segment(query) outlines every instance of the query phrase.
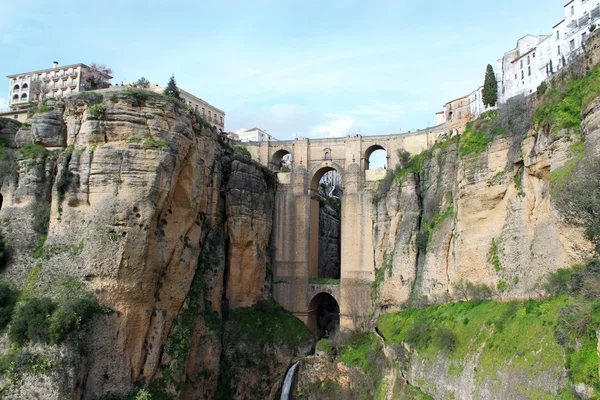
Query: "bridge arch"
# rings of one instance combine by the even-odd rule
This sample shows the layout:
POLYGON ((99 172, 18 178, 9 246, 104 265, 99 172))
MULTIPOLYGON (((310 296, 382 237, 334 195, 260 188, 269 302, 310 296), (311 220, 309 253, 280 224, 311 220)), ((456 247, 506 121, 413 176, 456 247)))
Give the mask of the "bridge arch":
MULTIPOLYGON (((309 255, 308 260, 309 278, 328 278, 339 279, 341 272, 341 241, 337 244, 337 248, 332 246, 336 246, 334 238, 332 242, 325 242, 325 246, 322 250, 327 249, 327 254, 332 254, 327 263, 320 269, 319 264, 321 224, 321 197, 319 193, 319 184, 324 175, 329 172, 334 171, 338 173, 341 181, 340 184, 343 188, 343 183, 342 168, 337 164, 330 162, 323 162, 312 169, 311 174, 312 178, 309 193, 309 255)), ((339 213, 339 226, 331 225, 330 233, 334 232, 330 237, 335 238, 336 232, 340 241, 341 237, 341 213, 339 213)))
POLYGON ((317 336, 319 338, 328 336, 339 328, 340 314, 340 307, 338 301, 330 294, 326 292, 320 292, 313 297, 309 303, 308 326, 317 336))
POLYGON ((389 157, 390 156, 387 150, 383 145, 378 144, 374 144, 370 146, 365 150, 365 151, 363 159, 363 170, 369 170, 370 166, 370 159, 373 154, 377 151, 384 151, 386 154, 386 166, 388 165, 389 157))
POLYGON ((270 162, 272 171, 280 171, 286 167, 291 168, 291 164, 292 158, 291 152, 285 148, 281 148, 273 153, 270 162))
POLYGON ((336 163, 329 160, 324 160, 324 161, 311 168, 309 176, 312 176, 310 189, 315 194, 318 190, 318 186, 320 181, 324 174, 330 171, 335 171, 339 174, 342 181, 342 187, 344 180, 344 170, 341 166, 336 163))

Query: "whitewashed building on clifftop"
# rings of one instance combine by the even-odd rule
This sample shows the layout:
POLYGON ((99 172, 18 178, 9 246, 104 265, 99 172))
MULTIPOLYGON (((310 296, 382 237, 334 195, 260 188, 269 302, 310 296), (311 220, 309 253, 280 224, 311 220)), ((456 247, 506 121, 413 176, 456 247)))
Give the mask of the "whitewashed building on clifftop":
POLYGON ((505 53, 502 59, 498 60, 498 68, 496 72, 496 76, 498 81, 498 98, 500 103, 504 103, 507 99, 521 94, 528 95, 534 92, 542 81, 544 81, 551 73, 547 67, 550 61, 549 54, 551 42, 550 35, 526 35, 517 41, 517 46, 513 49, 505 53))
POLYGON ((245 142, 253 142, 274 141, 278 140, 264 130, 256 127, 251 129, 245 130, 241 130, 236 132, 240 141, 245 142))
MULTIPOLYGON (((47 98, 56 98, 65 97, 75 93, 98 88, 96 87, 91 87, 88 81, 91 68, 84 64, 77 64, 61 66, 55 61, 52 68, 47 69, 15 74, 7 76, 9 80, 8 100, 10 109, 0 113, 0 117, 7 117, 24 123, 27 118, 27 109, 33 105, 47 98)), ((108 75, 104 74, 104 81, 109 82, 112 77, 108 75)))
POLYGON ((558 23, 553 28, 553 64, 558 69, 569 63, 573 57, 581 52, 583 45, 590 34, 600 22, 600 2, 597 0, 573 0, 564 5, 564 19, 558 23))

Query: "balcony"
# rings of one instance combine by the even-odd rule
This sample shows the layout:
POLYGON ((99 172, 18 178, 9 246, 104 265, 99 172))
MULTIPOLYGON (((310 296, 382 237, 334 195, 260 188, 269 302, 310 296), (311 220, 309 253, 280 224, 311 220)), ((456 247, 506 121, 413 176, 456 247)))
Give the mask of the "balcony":
POLYGON ((78 75, 77 71, 72 71, 74 72, 69 73, 69 75, 72 79, 76 79, 78 75))
POLYGON ((52 78, 52 80, 54 80, 56 82, 60 79, 58 75, 54 75, 52 78))

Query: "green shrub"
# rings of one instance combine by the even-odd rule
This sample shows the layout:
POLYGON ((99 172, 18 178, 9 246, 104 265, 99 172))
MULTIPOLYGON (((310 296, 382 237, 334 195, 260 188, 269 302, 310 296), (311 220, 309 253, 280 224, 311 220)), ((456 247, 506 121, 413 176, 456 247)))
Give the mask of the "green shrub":
POLYGON ((545 288, 551 295, 556 296, 563 294, 566 294, 570 292, 570 282, 571 276, 573 272, 571 269, 560 269, 555 272, 550 274, 547 281, 545 288))
POLYGON ((12 290, 11 286, 6 282, 0 280, 0 331, 4 329, 11 319, 16 302, 18 296, 16 292, 12 290))
POLYGON ((316 349, 319 353, 323 353, 329 355, 333 352, 333 348, 329 340, 325 338, 322 338, 324 339, 319 340, 316 345, 316 349))
POLYGON ((34 144, 29 144, 18 149, 19 159, 29 159, 36 160, 43 157, 44 159, 50 152, 44 147, 40 145, 34 144))
POLYGON ((4 268, 6 266, 7 260, 7 250, 6 241, 0 233, 0 269, 4 268))
POLYGON ((49 106, 45 103, 43 103, 36 109, 35 109, 34 113, 37 114, 45 113, 54 110, 54 107, 49 106))
POLYGON ((34 298, 19 307, 18 307, 13 319, 9 332, 9 337, 12 342, 17 344, 22 345, 28 341, 39 342, 43 342, 47 335, 50 324, 49 318, 55 307, 51 299, 47 298, 34 298))
POLYGON ((90 115, 91 116, 95 118, 99 118, 103 117, 106 111, 106 106, 102 101, 101 103, 93 104, 88 106, 88 111, 90 115))
POLYGON ((46 202, 41 202, 36 205, 34 212, 33 227, 34 231, 40 235, 47 235, 49 227, 50 211, 50 203, 46 202))
POLYGON ((291 348, 295 347, 299 344, 305 342, 311 338, 312 334, 306 325, 282 307, 273 299, 262 300, 252 307, 235 309, 230 311, 229 318, 232 338, 237 343, 250 343, 274 345, 285 345, 291 348))
POLYGON ((456 346, 457 339, 455 333, 451 329, 444 327, 439 327, 435 332, 435 339, 440 347, 448 351, 452 351, 456 346))
POLYGON ((130 89, 125 90, 125 94, 126 93, 134 98, 134 104, 138 106, 142 106, 151 96, 152 95, 148 92, 143 90, 130 89))
POLYGON ((50 320, 50 327, 48 332, 47 341, 51 344, 56 344, 62 342, 70 332, 80 329, 93 315, 102 310, 95 296, 88 294, 84 295, 84 296, 62 302, 50 320))
POLYGON ((368 375, 373 377, 378 376, 383 367, 382 363, 385 363, 385 358, 382 353, 380 344, 377 338, 373 333, 367 332, 353 332, 349 336, 345 345, 338 349, 338 352, 341 353, 340 360, 350 367, 355 366, 359 367, 368 375))
POLYGON ((426 347, 429 343, 431 339, 431 328, 427 321, 423 320, 417 320, 413 322, 406 335, 405 341, 415 347, 419 348, 426 347))
POLYGON ((161 149, 168 147, 169 143, 165 141, 158 141, 153 138, 151 138, 147 140, 142 144, 145 146, 153 147, 157 147, 161 149))
POLYGON ((537 88, 537 96, 539 97, 545 94, 548 88, 548 86, 546 82, 544 80, 537 88))

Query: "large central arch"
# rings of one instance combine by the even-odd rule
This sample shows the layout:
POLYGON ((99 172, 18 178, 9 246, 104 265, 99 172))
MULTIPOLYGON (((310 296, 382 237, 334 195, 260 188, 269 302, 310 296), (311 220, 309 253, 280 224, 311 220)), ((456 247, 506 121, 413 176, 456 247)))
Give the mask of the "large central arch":
POLYGON ((311 180, 310 195, 310 219, 309 224, 310 228, 309 233, 309 278, 314 278, 319 276, 319 231, 320 205, 318 191, 320 179, 328 172, 333 171, 339 172, 341 178, 340 170, 330 165, 322 166, 314 172, 311 180))

